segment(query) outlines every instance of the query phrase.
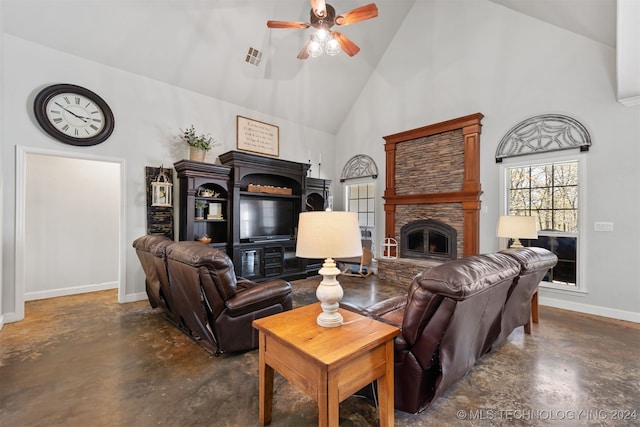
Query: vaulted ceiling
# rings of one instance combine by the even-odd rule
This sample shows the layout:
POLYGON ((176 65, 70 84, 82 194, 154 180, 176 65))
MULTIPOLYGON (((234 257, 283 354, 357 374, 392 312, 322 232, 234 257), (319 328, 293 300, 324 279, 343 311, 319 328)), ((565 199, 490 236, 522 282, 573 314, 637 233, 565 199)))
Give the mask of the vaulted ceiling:
MULTIPOLYGON (((331 0, 338 14, 375 1, 379 10, 379 17, 340 28, 342 32, 360 47, 361 51, 354 58, 344 54, 299 60, 295 58, 312 30, 300 29, 268 29, 265 22, 269 19, 288 21, 309 21, 309 0, 2 0, 3 27, 6 33, 113 67, 148 77, 258 111, 335 134, 415 2, 434 0, 331 0), (263 59, 258 67, 244 61, 249 47, 263 51, 263 59)), ((616 0, 531 0, 490 0, 497 3, 611 46, 615 46, 616 0)))

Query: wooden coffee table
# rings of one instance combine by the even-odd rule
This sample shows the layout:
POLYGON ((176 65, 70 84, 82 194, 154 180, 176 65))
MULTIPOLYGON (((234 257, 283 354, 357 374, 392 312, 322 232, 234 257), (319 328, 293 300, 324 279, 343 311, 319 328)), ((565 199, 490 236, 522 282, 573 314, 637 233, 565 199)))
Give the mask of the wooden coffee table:
POLYGON ((381 426, 394 426, 394 351, 393 338, 400 333, 398 328, 346 310, 339 310, 344 319, 344 325, 334 328, 326 328, 316 325, 316 317, 321 311, 321 304, 317 303, 253 321, 253 325, 259 332, 259 420, 262 425, 271 423, 274 370, 316 401, 319 409, 319 426, 339 426, 339 403, 376 379, 378 387, 379 417, 381 426))

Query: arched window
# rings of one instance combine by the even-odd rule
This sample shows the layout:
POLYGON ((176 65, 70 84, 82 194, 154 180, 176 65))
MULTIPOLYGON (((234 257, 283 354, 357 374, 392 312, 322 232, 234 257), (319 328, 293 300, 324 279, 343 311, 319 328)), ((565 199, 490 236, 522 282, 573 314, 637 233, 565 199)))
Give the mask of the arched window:
POLYGON ((376 179, 378 175, 378 169, 374 160, 368 155, 361 154, 352 157, 345 165, 343 168, 340 180, 342 182, 351 179, 369 177, 376 179))
POLYGON ((583 200, 586 169, 584 158, 579 153, 562 155, 555 151, 577 148, 587 152, 591 144, 590 135, 583 125, 571 117, 559 115, 542 115, 529 118, 517 124, 503 137, 496 151, 496 162, 507 159, 501 167, 503 214, 532 216, 536 218, 539 230, 537 239, 521 239, 523 245, 548 248, 558 256, 558 263, 544 279, 543 287, 584 292, 586 288, 584 278, 580 273, 581 236, 585 234, 583 200), (527 155, 537 155, 523 158, 527 155))
POLYGON ((587 152, 591 144, 591 138, 585 127, 575 119, 564 115, 551 114, 531 117, 517 124, 502 138, 496 152, 496 162, 502 162, 503 158, 576 148, 587 152))
MULTIPOLYGON (((375 180, 378 175, 378 169, 374 160, 368 155, 361 154, 353 157, 347 162, 343 168, 340 181, 345 183, 344 191, 345 199, 345 210, 352 212, 357 212, 363 240, 372 240, 375 235, 375 211, 376 191, 375 180)), ((375 245, 372 244, 371 251, 375 253, 375 245)))

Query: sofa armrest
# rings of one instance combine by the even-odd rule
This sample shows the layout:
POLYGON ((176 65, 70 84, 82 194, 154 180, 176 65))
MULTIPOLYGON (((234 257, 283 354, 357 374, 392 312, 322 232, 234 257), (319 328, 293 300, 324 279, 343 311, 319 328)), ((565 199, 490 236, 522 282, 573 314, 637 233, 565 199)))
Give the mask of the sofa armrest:
POLYGON ((366 307, 365 307, 355 304, 347 302, 342 302, 342 300, 339 304, 340 308, 348 310, 359 314, 366 315, 366 307))
POLYGON ((226 307, 231 317, 236 317, 283 301, 287 296, 291 294, 292 289, 290 284, 283 280, 274 280, 260 283, 256 283, 243 279, 239 279, 237 291, 236 295, 225 302, 226 307))
POLYGON ((391 312, 404 309, 407 303, 407 296, 405 295, 403 296, 393 297, 383 301, 377 303, 370 306, 366 307, 366 312, 376 316, 383 316, 391 312))

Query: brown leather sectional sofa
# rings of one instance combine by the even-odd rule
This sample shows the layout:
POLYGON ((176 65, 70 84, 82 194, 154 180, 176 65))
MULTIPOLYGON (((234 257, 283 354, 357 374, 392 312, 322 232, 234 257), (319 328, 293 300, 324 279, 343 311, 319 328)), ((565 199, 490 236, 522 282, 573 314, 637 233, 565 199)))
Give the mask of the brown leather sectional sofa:
POLYGON ((395 339, 395 408, 406 412, 415 413, 421 411, 469 371, 480 357, 498 346, 517 327, 529 323, 531 314, 531 298, 547 271, 557 263, 557 257, 549 251, 539 248, 523 248, 504 251, 500 253, 471 256, 448 262, 418 274, 410 285, 407 295, 389 299, 365 308, 342 304, 344 308, 353 310, 399 327, 402 333, 395 339))
POLYGON ((238 352, 258 348, 258 334, 251 324, 253 320, 291 309, 292 305, 291 285, 283 279, 257 283, 236 276, 231 259, 223 252, 198 242, 175 242, 163 236, 147 235, 136 239, 133 244, 146 276, 146 290, 151 306, 164 308, 168 319, 207 350, 217 355, 226 352, 238 352))

